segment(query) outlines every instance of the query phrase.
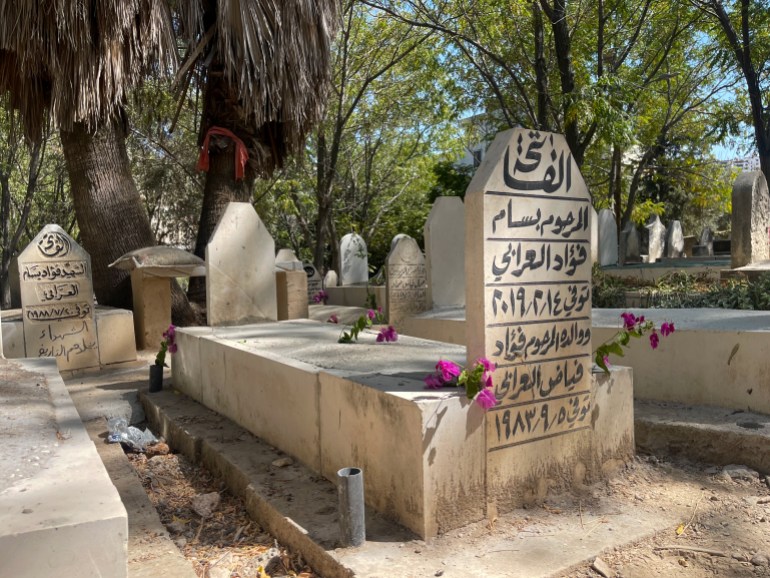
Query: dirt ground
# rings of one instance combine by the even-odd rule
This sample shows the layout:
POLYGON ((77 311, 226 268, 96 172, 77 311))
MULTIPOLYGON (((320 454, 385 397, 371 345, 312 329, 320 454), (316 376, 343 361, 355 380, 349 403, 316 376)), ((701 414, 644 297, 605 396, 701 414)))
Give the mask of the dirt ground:
POLYGON ((665 508, 666 503, 687 503, 692 512, 689 518, 641 542, 625 545, 600 554, 598 560, 583 564, 565 573, 557 574, 559 578, 583 578, 601 576, 617 578, 646 578, 676 576, 696 578, 717 576, 742 577, 770 575, 770 492, 767 479, 747 468, 726 466, 722 468, 670 459, 662 456, 642 456, 620 477, 607 484, 599 491, 614 495, 642 508, 665 508))
MULTIPOLYGON (((591 515, 592 505, 599 502, 614 504, 616 511, 662 512, 675 503, 690 513, 675 524, 640 542, 621 546, 598 554, 597 558, 553 575, 558 578, 645 578, 679 576, 696 578, 717 576, 741 577, 770 575, 770 490, 766 478, 746 468, 721 468, 660 456, 640 456, 611 481, 590 487, 578 495, 555 497, 538 506, 506 516, 487 526, 483 532, 488 537, 495 534, 513 537, 521 534, 546 535, 568 520, 572 523, 579 519, 578 541, 600 527, 612 530, 613 518, 612 510, 600 516, 591 515)), ((247 516, 243 503, 229 494, 218 481, 202 468, 192 465, 182 456, 170 454, 154 456, 130 455, 131 460, 172 538, 200 576, 209 578, 298 576, 304 578, 322 578, 305 565, 300 556, 287 552, 247 516), (216 493, 218 502, 208 512, 194 499, 216 493)), ((483 578, 469 568, 463 576, 483 578)))

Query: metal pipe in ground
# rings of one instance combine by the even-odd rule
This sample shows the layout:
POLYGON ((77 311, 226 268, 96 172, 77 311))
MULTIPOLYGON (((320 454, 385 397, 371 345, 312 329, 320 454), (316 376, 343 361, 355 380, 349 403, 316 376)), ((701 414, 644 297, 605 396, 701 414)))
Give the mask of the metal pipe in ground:
POLYGON ((362 545, 365 541, 365 517, 364 494, 363 471, 359 468, 342 468, 337 473, 337 485, 339 505, 340 540, 343 547, 353 546, 354 547, 362 545))

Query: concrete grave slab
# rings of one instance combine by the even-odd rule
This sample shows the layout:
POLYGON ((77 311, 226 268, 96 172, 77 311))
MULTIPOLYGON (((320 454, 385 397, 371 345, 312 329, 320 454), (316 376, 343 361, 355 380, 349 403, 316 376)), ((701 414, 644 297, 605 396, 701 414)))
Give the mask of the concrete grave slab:
POLYGON ((265 226, 250 203, 229 203, 213 234, 206 250, 206 286, 208 324, 214 326, 244 324, 277 319, 276 287, 274 270, 275 264, 275 244, 265 226))
POLYGON ((4 429, 0 451, 0 491, 0 565, 3 575, 16 578, 35 578, 51 575, 93 577, 113 576, 118 578, 127 576, 127 546, 128 532, 126 511, 81 421, 53 360, 44 359, 3 361, 5 378, 0 385, 4 402, 0 407, 0 429, 4 429), (25 411, 19 413, 19 403, 24 403, 25 411))
POLYGON ((94 317, 94 299, 90 256, 58 225, 49 224, 45 226, 18 257, 24 330, 25 349, 27 357, 55 357, 60 370, 68 370, 99 366, 99 350, 94 317))
POLYGON ((426 221, 424 232, 426 267, 428 278, 428 302, 432 308, 465 306, 464 242, 465 234, 465 210, 461 197, 451 197, 438 197, 435 201, 426 221))
POLYGON ((302 268, 298 270, 281 270, 276 272, 277 308, 278 320, 308 318, 308 276, 302 268))

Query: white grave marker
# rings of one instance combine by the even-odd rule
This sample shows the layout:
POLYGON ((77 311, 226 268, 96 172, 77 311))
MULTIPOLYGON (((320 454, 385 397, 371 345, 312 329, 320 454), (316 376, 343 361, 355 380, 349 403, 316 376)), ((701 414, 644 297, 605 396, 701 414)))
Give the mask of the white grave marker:
POLYGON ((465 274, 464 267, 465 245, 465 208, 461 198, 454 197, 440 197, 436 199, 426 221, 424 233, 428 279, 429 304, 433 307, 461 307, 465 305, 465 274))
POLYGON ((368 273, 368 252, 366 244, 362 237, 355 233, 351 233, 344 236, 340 243, 340 256, 341 260, 340 283, 343 286, 367 283, 369 278, 368 273))
POLYGON ((30 357, 56 357, 59 370, 68 370, 99 366, 99 355, 95 319, 90 256, 58 225, 49 224, 45 226, 18 257, 19 273, 26 355, 30 357))
POLYGON ((230 202, 216 227, 206 250, 207 317, 209 326, 248 324, 261 321, 273 321, 277 319, 277 303, 275 269, 275 244, 265 226, 250 203, 230 202))
POLYGON ((397 327, 400 321, 410 315, 420 313, 428 309, 427 296, 427 280, 425 259, 416 241, 407 235, 397 241, 387 258, 387 307, 389 323, 397 327))
POLYGON ((591 428, 591 314, 590 195, 562 135, 517 128, 498 134, 470 184, 465 198, 466 212, 466 305, 468 365, 483 356, 495 363, 494 386, 498 404, 486 414, 487 472, 491 494, 513 487, 523 488, 537 469, 550 467, 549 456, 555 446, 568 444, 569 434, 591 428))
POLYGON ((308 303, 314 303, 313 299, 323 288, 323 281, 318 271, 313 264, 309 264, 305 263, 303 268, 307 276, 308 298, 308 303))

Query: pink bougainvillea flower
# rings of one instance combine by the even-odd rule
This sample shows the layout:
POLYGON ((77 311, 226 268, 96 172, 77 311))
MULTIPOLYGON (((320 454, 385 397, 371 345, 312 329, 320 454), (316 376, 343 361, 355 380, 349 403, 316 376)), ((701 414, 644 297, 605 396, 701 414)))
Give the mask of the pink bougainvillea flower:
POLYGON ((483 378, 483 382, 484 388, 491 388, 493 387, 493 383, 491 373, 486 373, 484 377, 483 378))
POLYGON ((173 354, 174 353, 176 353, 178 349, 178 345, 175 343, 170 343, 168 346, 168 351, 173 354))
POLYGON ((332 314, 328 319, 327 322, 330 323, 337 324, 339 321, 339 319, 337 315, 336 314, 332 314))
POLYGON ((671 334, 675 331, 675 328, 673 323, 665 322, 661 324, 660 330, 661 334, 665 337, 666 337, 671 334))
POLYGON ((370 320, 374 320, 376 316, 376 312, 374 310, 370 309, 369 309, 367 313, 367 315, 370 320))
POLYGON ((482 358, 477 359, 476 363, 481 364, 484 368, 484 372, 494 372, 496 368, 495 364, 484 357, 480 357, 482 358))
POLYGON ((498 404, 494 394, 492 390, 487 388, 483 388, 476 396, 475 400, 485 411, 498 404))
POLYGON ((175 327, 172 323, 168 328, 162 335, 165 339, 172 341, 174 340, 175 336, 175 327))
POLYGON ((657 332, 653 329, 653 330, 649 337, 650 343, 650 345, 652 349, 656 349, 658 347, 659 343, 659 337, 657 332))
POLYGON ((451 361, 447 360, 440 360, 436 365, 436 369, 437 371, 445 382, 449 382, 453 380, 451 378, 459 376, 462 370, 457 364, 451 361))
POLYGON ((425 377, 424 380, 427 388, 434 389, 442 388, 444 384, 438 374, 433 373, 425 377))
POLYGON ((379 342, 395 342, 398 338, 398 334, 393 326, 389 326, 385 328, 381 328, 377 336, 376 341, 379 342))
POLYGON ((604 355, 606 356, 603 356, 603 361, 605 365, 605 366, 609 367, 611 365, 608 355, 604 355))
POLYGON ((638 320, 634 314, 629 312, 625 312, 620 315, 623 320, 624 324, 624 328, 627 330, 632 330, 636 324, 638 320))

